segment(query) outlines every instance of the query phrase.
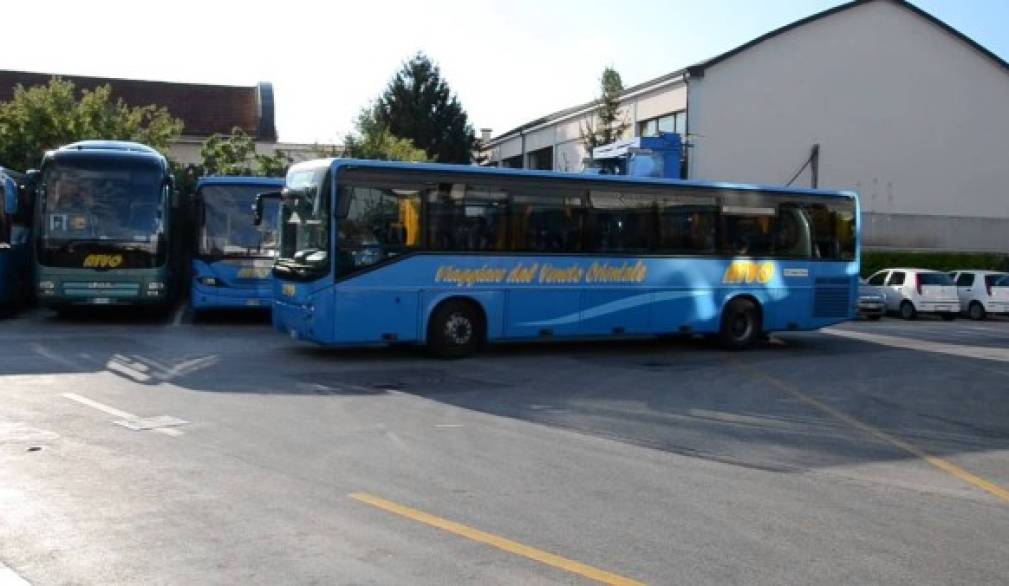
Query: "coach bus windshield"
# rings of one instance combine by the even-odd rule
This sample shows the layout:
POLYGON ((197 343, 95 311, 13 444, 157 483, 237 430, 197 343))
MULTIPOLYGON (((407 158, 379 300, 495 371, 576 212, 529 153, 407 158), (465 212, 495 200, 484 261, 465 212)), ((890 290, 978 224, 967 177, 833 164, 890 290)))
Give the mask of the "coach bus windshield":
POLYGON ((281 200, 280 220, 281 232, 279 256, 275 269, 281 274, 295 278, 314 278, 326 273, 329 267, 330 203, 326 167, 301 171, 293 171, 289 174, 281 200))
POLYGON ((275 199, 264 199, 264 221, 258 226, 253 225, 251 211, 256 195, 272 189, 264 186, 236 185, 205 185, 200 190, 201 210, 199 232, 199 254, 207 256, 235 256, 272 258, 276 255, 279 242, 276 223, 279 205, 275 199))
POLYGON ((130 265, 137 268, 159 265, 165 246, 165 209, 168 190, 163 170, 160 165, 152 162, 109 157, 89 157, 78 160, 53 161, 44 168, 41 183, 41 263, 62 266, 80 266, 78 256, 88 248, 119 249, 136 252, 130 265))

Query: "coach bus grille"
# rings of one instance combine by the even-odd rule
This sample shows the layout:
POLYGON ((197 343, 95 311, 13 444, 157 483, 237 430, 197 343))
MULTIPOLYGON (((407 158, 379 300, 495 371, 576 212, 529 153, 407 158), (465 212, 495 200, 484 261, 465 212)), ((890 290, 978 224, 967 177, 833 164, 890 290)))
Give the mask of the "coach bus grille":
POLYGON ((97 285, 91 282, 65 282, 63 285, 63 293, 68 296, 73 297, 136 297, 139 291, 139 284, 135 282, 110 282, 97 285))
POLYGON ((845 277, 816 278, 816 286, 814 292, 814 299, 813 316, 819 318, 845 317, 850 313, 851 295, 850 280, 845 277))

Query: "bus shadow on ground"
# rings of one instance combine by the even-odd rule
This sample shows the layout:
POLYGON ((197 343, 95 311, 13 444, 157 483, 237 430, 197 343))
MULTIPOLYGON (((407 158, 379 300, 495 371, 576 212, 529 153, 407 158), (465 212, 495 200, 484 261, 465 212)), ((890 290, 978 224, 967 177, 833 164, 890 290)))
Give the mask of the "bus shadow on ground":
POLYGON ((500 347, 478 359, 436 364, 440 374, 417 376, 413 366, 398 366, 394 357, 374 380, 391 380, 388 389, 467 409, 683 455, 774 472, 799 472, 811 469, 907 459, 915 457, 854 427, 782 389, 780 383, 849 416, 937 455, 1009 450, 1009 405, 1002 399, 1006 386, 997 373, 949 368, 949 362, 922 360, 921 353, 841 340, 818 334, 791 334, 781 343, 769 343, 745 353, 727 353, 695 340, 594 344, 520 345, 500 347))

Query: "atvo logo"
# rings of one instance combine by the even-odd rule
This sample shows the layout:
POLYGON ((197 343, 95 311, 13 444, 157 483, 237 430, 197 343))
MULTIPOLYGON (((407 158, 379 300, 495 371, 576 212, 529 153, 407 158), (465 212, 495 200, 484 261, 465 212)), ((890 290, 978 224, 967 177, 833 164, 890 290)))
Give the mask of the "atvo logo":
POLYGON ((724 274, 723 279, 723 284, 740 284, 744 283, 749 284, 753 283, 766 284, 770 282, 774 276, 775 272, 775 265, 773 262, 733 261, 729 266, 724 274))
POLYGON ((123 260, 123 256, 120 254, 91 254, 84 258, 83 265, 84 268, 116 268, 122 264, 123 260))

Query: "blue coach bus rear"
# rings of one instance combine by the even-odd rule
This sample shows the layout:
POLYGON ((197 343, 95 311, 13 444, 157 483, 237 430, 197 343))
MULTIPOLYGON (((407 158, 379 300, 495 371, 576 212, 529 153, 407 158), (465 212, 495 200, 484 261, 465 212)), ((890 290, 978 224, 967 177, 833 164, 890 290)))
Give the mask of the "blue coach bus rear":
POLYGON ((23 306, 30 296, 31 284, 31 245, 30 232, 31 220, 30 199, 22 194, 30 194, 30 190, 23 190, 24 175, 0 167, 0 311, 7 312, 13 311, 23 306))
POLYGON ((289 170, 281 214, 281 246, 276 267, 274 327, 290 336, 328 345, 425 343, 446 356, 470 354, 484 342, 689 334, 715 334, 730 348, 747 346, 771 331, 815 329, 853 318, 858 279, 859 211, 855 193, 701 182, 432 165, 335 160, 302 163, 289 170))
POLYGON ((278 192, 284 185, 284 178, 256 177, 206 177, 200 179, 196 188, 194 207, 196 218, 196 245, 192 263, 191 305, 194 311, 221 309, 271 308, 273 295, 271 272, 277 250, 277 214, 279 207, 275 200, 266 200, 267 219, 258 226, 253 225, 253 206, 257 193, 278 192))

